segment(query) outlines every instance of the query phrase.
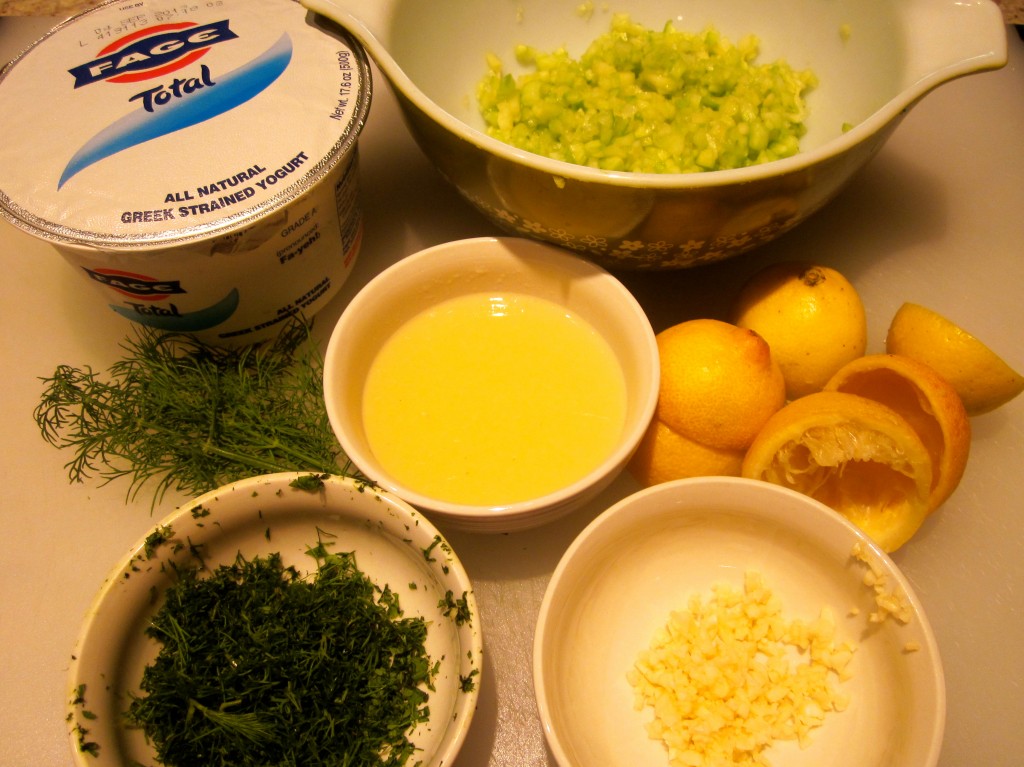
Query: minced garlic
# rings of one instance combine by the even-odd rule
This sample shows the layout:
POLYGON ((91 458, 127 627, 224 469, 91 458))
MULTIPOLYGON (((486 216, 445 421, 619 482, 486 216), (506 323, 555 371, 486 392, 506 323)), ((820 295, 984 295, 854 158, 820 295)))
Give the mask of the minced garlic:
POLYGON ((891 617, 903 624, 909 623, 913 615, 913 608, 903 591, 888 590, 888 575, 876 560, 870 557, 868 552, 859 541, 852 546, 851 557, 867 566, 863 579, 864 584, 875 591, 875 602, 878 609, 869 613, 868 620, 872 623, 881 623, 891 617))
POLYGON ((846 681, 855 644, 837 641, 835 619, 826 606, 812 622, 784 618, 781 603, 755 571, 746 573, 742 593, 727 585, 717 585, 707 602, 693 595, 686 610, 673 612, 667 625, 657 632, 649 648, 641 653, 627 677, 635 692, 635 709, 653 708, 654 717, 647 727, 650 737, 664 742, 672 767, 693 767, 717 764, 760 766, 768 764, 762 752, 777 740, 796 740, 804 748, 810 743, 809 732, 823 723, 826 713, 845 710, 850 698, 836 689, 835 680, 846 681))

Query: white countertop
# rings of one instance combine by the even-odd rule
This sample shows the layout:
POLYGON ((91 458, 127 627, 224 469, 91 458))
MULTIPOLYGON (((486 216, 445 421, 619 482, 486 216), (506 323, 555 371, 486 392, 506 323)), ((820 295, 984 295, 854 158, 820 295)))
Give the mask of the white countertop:
MULTIPOLYGON (((882 152, 838 199, 783 240, 740 258, 687 272, 620 275, 649 311, 656 330, 696 316, 723 316, 739 282, 766 262, 786 258, 813 259, 834 266, 854 281, 868 309, 869 351, 882 351, 888 322, 903 300, 921 303, 947 315, 983 339, 1018 370, 1024 370, 1024 46, 1010 29, 1010 63, 1005 69, 946 84, 915 107, 882 152)), ((0 458, 7 484, 0 507, 0 605, 0 765, 60 767, 73 764, 65 722, 68 660, 85 611, 111 566, 174 505, 170 499, 151 517, 148 499, 125 503, 126 486, 69 485, 63 465, 70 457, 44 443, 32 418, 42 383, 61 362, 104 369, 118 357, 126 321, 99 306, 99 295, 46 245, 0 221, 0 356, 4 364, 0 458)), ((930 617, 945 665, 949 711, 941 767, 1009 767, 1021 764, 1024 738, 1024 501, 1018 485, 1024 469, 1024 401, 1022 397, 995 412, 975 419, 971 459, 959 491, 894 558, 914 585, 930 617)), ((624 475, 596 503, 562 521, 529 533, 495 536, 448 534, 474 582, 484 627, 486 660, 480 706, 458 767, 545 767, 551 764, 536 715, 530 672, 534 620, 549 576, 568 543, 597 512, 636 488, 624 475)), ((322 338, 354 292, 384 266, 427 245, 496 232, 450 190, 416 149, 401 122, 392 94, 378 74, 369 122, 360 141, 366 229, 363 251, 347 286, 317 320, 322 338)), ((48 28, 47 19, 2 19, 0 23, 0 60, 6 60, 48 28)))

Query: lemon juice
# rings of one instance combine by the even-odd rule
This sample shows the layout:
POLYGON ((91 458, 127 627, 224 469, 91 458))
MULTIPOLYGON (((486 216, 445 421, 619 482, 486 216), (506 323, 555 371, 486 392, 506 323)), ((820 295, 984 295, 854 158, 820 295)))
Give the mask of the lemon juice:
POLYGON ((550 301, 532 295, 476 293, 453 298, 412 318, 383 344, 371 366, 364 391, 363 420, 369 445, 382 466, 399 482, 422 495, 457 503, 501 506, 541 496, 574 483, 599 465, 614 449, 625 423, 626 389, 623 372, 611 347, 585 320, 550 301))

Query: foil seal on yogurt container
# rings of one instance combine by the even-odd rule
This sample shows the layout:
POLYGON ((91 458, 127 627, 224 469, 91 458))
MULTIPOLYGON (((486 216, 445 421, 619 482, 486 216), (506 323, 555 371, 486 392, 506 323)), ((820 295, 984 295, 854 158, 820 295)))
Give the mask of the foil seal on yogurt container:
POLYGON ((292 316, 312 317, 342 287, 358 255, 362 234, 356 141, 368 115, 372 79, 366 55, 352 37, 291 0, 203 0, 194 4, 163 0, 114 0, 66 20, 21 54, 0 73, 0 213, 16 226, 49 243, 99 292, 105 305, 131 321, 162 330, 188 333, 225 344, 246 343, 272 336, 292 316))

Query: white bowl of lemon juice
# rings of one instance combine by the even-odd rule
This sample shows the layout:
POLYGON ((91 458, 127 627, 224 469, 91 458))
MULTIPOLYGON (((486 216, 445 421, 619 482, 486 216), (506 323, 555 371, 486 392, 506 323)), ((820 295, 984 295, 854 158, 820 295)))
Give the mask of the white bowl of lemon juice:
POLYGON ((609 485, 630 458, 652 417, 657 398, 659 367, 654 333, 642 308, 617 279, 597 265, 550 245, 519 238, 475 238, 438 245, 409 256, 379 274, 354 297, 334 328, 325 357, 325 398, 331 424, 348 457, 374 482, 456 529, 485 532, 507 532, 537 526, 579 507, 609 485))

